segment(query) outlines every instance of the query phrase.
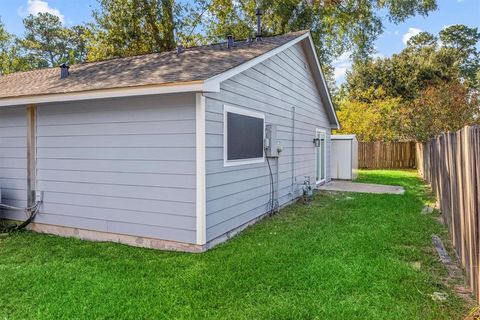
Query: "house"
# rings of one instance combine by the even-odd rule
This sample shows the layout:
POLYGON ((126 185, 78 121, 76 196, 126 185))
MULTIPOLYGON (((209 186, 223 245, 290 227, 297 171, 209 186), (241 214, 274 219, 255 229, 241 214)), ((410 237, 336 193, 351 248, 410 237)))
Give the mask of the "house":
MULTIPOLYGON (((163 53, 115 59, 99 62, 17 73, 0 77, 0 187, 4 204, 22 207, 41 201, 39 212, 30 228, 35 231, 102 241, 112 241, 146 247, 199 252, 227 239, 276 207, 287 205, 302 195, 305 181, 309 179, 313 186, 329 181, 330 131, 339 126, 309 31, 303 31, 251 41, 211 45, 163 53)), ((4 210, 0 213, 5 219, 25 220, 23 212, 4 210)))

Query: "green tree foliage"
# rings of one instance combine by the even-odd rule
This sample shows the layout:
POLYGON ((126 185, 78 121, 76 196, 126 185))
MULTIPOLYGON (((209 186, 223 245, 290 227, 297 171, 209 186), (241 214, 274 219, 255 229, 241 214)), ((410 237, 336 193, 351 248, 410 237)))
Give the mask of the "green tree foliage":
POLYGON ((381 13, 385 13, 391 21, 398 23, 413 15, 426 15, 437 7, 435 0, 411 1, 397 0, 324 0, 316 1, 294 0, 245 0, 241 1, 229 0, 204 0, 208 5, 208 13, 203 21, 203 28, 209 40, 217 41, 231 35, 239 39, 244 39, 253 34, 256 28, 255 9, 257 5, 264 10, 263 20, 264 32, 269 35, 301 30, 309 28, 312 32, 319 56, 322 64, 330 76, 332 69, 328 68, 334 59, 346 52, 353 52, 352 57, 356 60, 366 60, 374 51, 374 42, 383 31, 383 26, 381 13))
POLYGON ((439 37, 445 50, 450 50, 455 54, 464 78, 472 85, 478 87, 480 83, 478 82, 477 73, 480 68, 480 52, 477 48, 480 40, 480 33, 478 32, 478 28, 472 28, 462 25, 453 25, 444 29, 440 32, 439 37))
POLYGON ((23 48, 27 51, 33 62, 34 60, 37 67, 42 67, 55 66, 68 61, 69 43, 68 33, 57 16, 47 13, 39 13, 37 16, 30 15, 23 21, 25 29, 25 37, 22 41, 23 48))
POLYGON ((373 43, 382 32, 383 27, 382 20, 385 16, 392 21, 398 23, 413 15, 426 15, 431 11, 436 9, 436 0, 323 0, 317 1, 295 0, 199 0, 195 1, 155 0, 98 0, 100 8, 92 13, 94 22, 88 25, 68 28, 62 25, 58 17, 47 13, 27 17, 24 21, 26 31, 20 49, 24 59, 31 68, 54 66, 64 62, 72 63, 97 60, 171 50, 179 43, 189 46, 222 40, 228 35, 232 35, 238 39, 254 35, 256 27, 255 9, 259 6, 264 12, 263 17, 264 35, 270 35, 306 29, 311 29, 324 70, 329 80, 333 85, 333 74, 332 61, 345 52, 353 52, 352 56, 357 60, 366 60, 374 50, 373 43))
POLYGON ((28 60, 19 44, 19 40, 12 34, 10 34, 5 28, 0 18, 0 75, 6 74, 19 71, 27 70, 31 68, 31 65, 28 60))
POLYGON ((391 140, 414 139, 422 141, 443 131, 456 130, 465 125, 478 121, 479 111, 477 79, 479 66, 469 62, 478 54, 476 47, 478 40, 476 30, 461 26, 453 26, 443 30, 439 37, 423 32, 411 38, 402 52, 389 58, 361 61, 355 63, 351 72, 347 74, 347 82, 342 91, 344 93, 339 105, 346 124, 366 121, 354 113, 348 112, 351 106, 361 104, 366 110, 380 116, 379 106, 391 103, 394 98, 397 105, 392 111, 397 121, 386 121, 379 124, 375 122, 369 134, 351 125, 344 127, 343 132, 357 133, 366 139, 391 140), (381 92, 381 95, 366 95, 365 92, 381 92), (382 130, 374 126, 383 126, 382 130))
POLYGON ((430 86, 420 93, 420 96, 402 108, 403 114, 399 117, 403 123, 402 130, 406 137, 415 139, 419 141, 426 141, 430 138, 443 132, 460 130, 463 126, 478 123, 480 101, 476 92, 471 92, 468 87, 463 84, 458 80, 447 82, 443 82, 436 84, 430 86))
POLYGON ((87 27, 83 26, 74 26, 70 28, 64 27, 58 17, 49 13, 40 13, 37 15, 30 15, 23 21, 25 29, 25 37, 18 42, 24 52, 24 56, 31 68, 52 67, 65 63, 73 64, 85 61, 87 54, 87 45, 89 32, 87 27))
POLYGON ((386 97, 384 92, 381 90, 369 90, 363 94, 364 101, 356 100, 350 100, 346 99, 341 101, 337 115, 342 127, 341 132, 355 133, 359 141, 386 141, 399 140, 398 130, 394 130, 399 126, 400 113, 399 106, 400 99, 396 98, 386 97))
POLYGON ((87 53, 90 31, 86 26, 78 25, 66 30, 68 37, 69 46, 68 57, 69 63, 72 64, 86 61, 87 57, 87 53))
POLYGON ((88 60, 97 60, 106 58, 127 56, 171 50, 176 46, 174 35, 175 25, 175 13, 180 9, 175 4, 174 0, 99 0, 100 8, 92 13, 96 23, 92 26, 91 41, 88 47, 89 51, 88 56, 88 60))
POLYGON ((10 73, 9 72, 9 52, 11 48, 11 44, 13 36, 9 33, 7 31, 2 21, 0 19, 0 74, 10 73))

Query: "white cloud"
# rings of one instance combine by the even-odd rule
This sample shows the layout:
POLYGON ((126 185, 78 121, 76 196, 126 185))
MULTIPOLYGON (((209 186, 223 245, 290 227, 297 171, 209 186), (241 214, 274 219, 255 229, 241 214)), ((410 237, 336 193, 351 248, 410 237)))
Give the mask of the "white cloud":
POLYGON ((347 71, 351 69, 352 63, 352 61, 350 57, 351 56, 351 52, 345 52, 338 58, 333 62, 333 65, 335 69, 334 71, 334 75, 335 79, 338 84, 343 83, 345 80, 345 76, 347 71))
POLYGON ((30 14, 34 15, 38 15, 40 13, 49 13, 58 17, 63 24, 64 22, 64 16, 58 9, 50 7, 50 6, 47 1, 41 0, 28 0, 27 3, 27 8, 25 9, 24 7, 20 7, 18 11, 20 15, 25 16, 30 14))
POLYGON ((423 31, 423 30, 416 28, 411 28, 413 27, 409 28, 407 32, 403 35, 402 40, 402 42, 406 45, 409 39, 414 36, 417 35, 423 31))

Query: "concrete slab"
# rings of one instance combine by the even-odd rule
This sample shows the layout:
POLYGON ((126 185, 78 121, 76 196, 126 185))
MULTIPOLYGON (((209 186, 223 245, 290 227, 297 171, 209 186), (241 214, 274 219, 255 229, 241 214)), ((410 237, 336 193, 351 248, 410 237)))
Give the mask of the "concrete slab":
POLYGON ((330 191, 349 192, 370 193, 381 194, 404 194, 405 191, 403 187, 399 186, 385 185, 376 184, 358 183, 347 181, 334 180, 319 187, 316 189, 330 191))

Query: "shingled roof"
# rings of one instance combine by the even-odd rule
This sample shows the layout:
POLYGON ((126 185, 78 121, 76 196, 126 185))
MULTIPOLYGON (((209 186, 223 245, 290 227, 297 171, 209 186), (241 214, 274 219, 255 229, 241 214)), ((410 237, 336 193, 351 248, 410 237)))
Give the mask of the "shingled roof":
POLYGON ((177 55, 175 51, 143 55, 75 65, 70 66, 70 76, 61 80, 59 67, 15 73, 0 77, 0 99, 44 95, 72 93, 104 89, 127 88, 152 85, 192 83, 202 81, 223 73, 248 61, 277 48, 309 32, 301 31, 273 37, 264 38, 260 41, 247 42, 247 41, 237 42, 233 48, 227 48, 226 44, 217 44, 185 49, 181 54, 177 55))

